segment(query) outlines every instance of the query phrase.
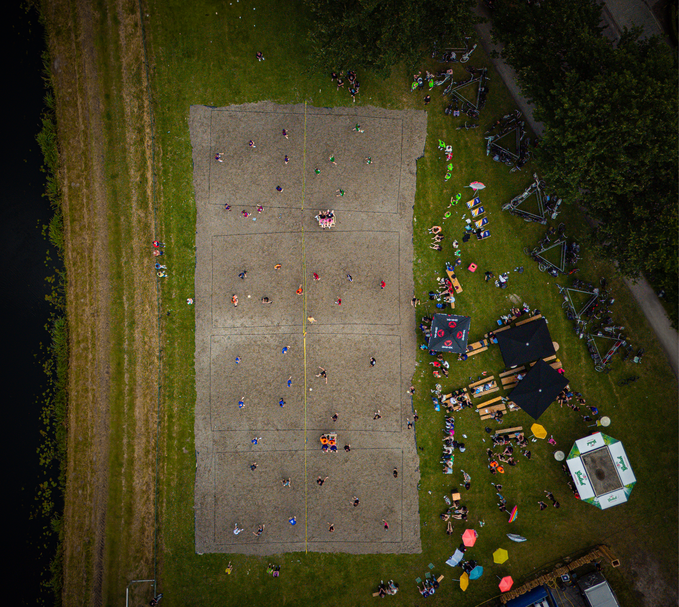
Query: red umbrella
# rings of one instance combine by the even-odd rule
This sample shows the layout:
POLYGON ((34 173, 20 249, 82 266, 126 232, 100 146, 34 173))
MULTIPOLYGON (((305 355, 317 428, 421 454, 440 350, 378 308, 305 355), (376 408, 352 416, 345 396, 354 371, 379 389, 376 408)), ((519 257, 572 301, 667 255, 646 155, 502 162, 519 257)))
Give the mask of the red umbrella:
POLYGON ((463 542, 465 546, 470 547, 474 545, 478 535, 476 531, 472 529, 468 529, 463 533, 462 538, 463 542))
POLYGON ((507 576, 503 578, 502 578, 499 584, 499 589, 500 587, 501 592, 506 592, 510 590, 513 584, 513 580, 511 576, 507 576))

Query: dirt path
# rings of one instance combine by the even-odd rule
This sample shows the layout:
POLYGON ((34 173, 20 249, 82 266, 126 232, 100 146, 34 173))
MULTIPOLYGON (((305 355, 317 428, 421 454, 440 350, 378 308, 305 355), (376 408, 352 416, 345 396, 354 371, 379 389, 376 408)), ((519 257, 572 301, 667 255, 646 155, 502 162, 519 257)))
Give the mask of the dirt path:
POLYGON ((70 334, 69 387, 69 435, 65 502, 64 577, 63 600, 66 605, 102 605, 123 594, 127 581, 153 573, 154 491, 158 337, 156 290, 149 245, 154 233, 150 189, 150 122, 142 64, 142 51, 137 3, 119 1, 100 15, 88 0, 49 0, 44 6, 54 79, 60 151, 67 271, 67 310, 70 334), (110 468, 111 456, 119 466, 110 468))

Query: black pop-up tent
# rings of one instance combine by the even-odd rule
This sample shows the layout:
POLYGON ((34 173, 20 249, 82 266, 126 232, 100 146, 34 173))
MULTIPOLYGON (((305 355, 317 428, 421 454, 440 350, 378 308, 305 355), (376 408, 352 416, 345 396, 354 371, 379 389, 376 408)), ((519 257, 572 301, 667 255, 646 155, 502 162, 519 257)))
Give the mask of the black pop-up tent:
POLYGON ((430 350, 441 352, 464 353, 467 349, 468 338, 471 320, 471 318, 466 316, 439 314, 435 314, 432 321, 431 334, 428 345, 430 350))
POLYGON ((555 353, 551 337, 544 317, 497 333, 496 335, 503 360, 507 368, 550 356, 555 353))
POLYGON ((519 381, 516 387, 509 395, 509 399, 536 420, 540 417, 569 382, 567 378, 555 370, 546 362, 539 360, 530 370, 523 379, 519 381))

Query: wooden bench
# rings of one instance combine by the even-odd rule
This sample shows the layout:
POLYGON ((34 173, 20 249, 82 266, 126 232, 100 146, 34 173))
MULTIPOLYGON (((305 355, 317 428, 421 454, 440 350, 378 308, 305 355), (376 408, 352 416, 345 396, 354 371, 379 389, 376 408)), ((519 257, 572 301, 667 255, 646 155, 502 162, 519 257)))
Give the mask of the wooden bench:
POLYGON ((502 378, 502 384, 503 388, 510 387, 516 385, 518 382, 518 372, 517 374, 507 377, 502 378))
POLYGON ((499 377, 502 378, 517 374, 521 371, 525 370, 525 366, 521 365, 523 366, 517 367, 515 367, 499 374, 499 377))
POLYGON ((542 314, 537 314, 527 319, 520 322, 517 322, 516 325, 517 327, 535 320, 542 318, 542 314))
POLYGON ((481 415, 481 419, 487 419, 491 417, 493 413, 495 413, 499 411, 505 414, 507 411, 506 407, 504 403, 500 403, 500 404, 485 408, 477 410, 481 415))
POLYGON ((504 397, 500 396, 499 396, 483 403, 478 404, 476 408, 481 409, 485 407, 504 400, 504 397))
MULTIPOLYGON (((452 398, 453 394, 451 393, 447 394, 446 394, 441 397, 441 402, 444 402, 452 398)), ((468 391, 467 388, 463 388, 462 391, 463 394, 467 394, 468 391)))
POLYGON ((469 351, 474 350, 478 348, 485 347, 487 347, 491 344, 486 340, 487 341, 481 340, 478 341, 467 345, 467 350, 469 351))
POLYGON ((523 429, 520 425, 519 427, 508 428, 500 430, 498 430, 494 433, 497 435, 516 434, 517 434, 523 431, 523 429))
POLYGON ((483 391, 473 395, 474 398, 482 397, 486 395, 491 394, 500 390, 500 388, 495 384, 497 383, 493 382, 493 386, 489 389, 483 391))
POLYGON ((445 576, 444 575, 440 575, 437 579, 438 584, 439 583, 443 580, 445 576))
MULTIPOLYGON (((495 334, 496 334, 505 330, 512 328, 510 324, 508 324, 496 329, 495 328, 492 332, 495 334)), ((490 332, 484 335, 484 337, 488 338, 490 332)))
POLYGON ((473 393, 474 388, 481 386, 487 383, 495 383, 494 381, 494 377, 495 376, 491 375, 475 382, 469 384, 468 388, 471 394, 472 393, 473 393))
POLYGON ((489 349, 486 345, 485 347, 478 348, 470 350, 468 350, 465 354, 469 357, 485 351, 489 349))
POLYGON ((452 501, 455 502, 461 499, 461 494, 459 493, 452 493, 452 501))
POLYGON ((457 277, 454 271, 450 270, 446 270, 446 272, 451 282, 456 293, 461 293, 463 290, 457 277))
POLYGON ((476 398, 499 391, 499 387, 498 387, 493 375, 482 380, 469 385, 469 390, 471 395, 476 398), (474 392, 475 388, 485 385, 486 384, 490 384, 490 388, 477 393, 474 392))
MULTIPOLYGON (((542 359, 544 362, 555 361, 550 363, 550 365, 554 370, 558 370, 563 368, 562 363, 560 359, 556 358, 556 355, 552 355, 552 356, 542 359)), ((537 363, 533 362, 529 364, 531 368, 532 367, 537 363)))

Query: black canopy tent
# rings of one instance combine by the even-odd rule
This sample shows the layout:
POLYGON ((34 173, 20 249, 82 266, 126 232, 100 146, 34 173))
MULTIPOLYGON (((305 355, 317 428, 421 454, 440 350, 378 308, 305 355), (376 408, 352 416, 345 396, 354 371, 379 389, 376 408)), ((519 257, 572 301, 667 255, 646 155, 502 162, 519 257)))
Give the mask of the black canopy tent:
POLYGON ((551 337, 544 317, 497 333, 496 335, 503 360, 507 368, 519 365, 555 354, 551 337))
POLYGON ((471 318, 467 316, 439 314, 435 314, 432 321, 431 334, 428 345, 429 349, 438 352, 465 353, 467 349, 467 345, 470 326, 471 318))
POLYGON ((509 399, 537 421, 538 419, 556 398, 559 393, 568 385, 569 381, 566 377, 555 370, 546 362, 539 360, 530 370, 509 395, 509 399))

